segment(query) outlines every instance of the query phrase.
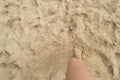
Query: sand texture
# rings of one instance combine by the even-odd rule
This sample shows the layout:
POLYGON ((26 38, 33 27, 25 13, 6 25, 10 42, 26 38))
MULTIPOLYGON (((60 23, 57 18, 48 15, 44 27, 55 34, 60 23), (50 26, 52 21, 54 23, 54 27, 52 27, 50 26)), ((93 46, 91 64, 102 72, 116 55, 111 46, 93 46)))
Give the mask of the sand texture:
POLYGON ((120 0, 0 0, 0 80, 65 80, 66 66, 68 61, 73 54, 73 46, 75 46, 81 50, 83 60, 85 61, 89 69, 93 74, 96 78, 96 80, 120 80, 120 0))

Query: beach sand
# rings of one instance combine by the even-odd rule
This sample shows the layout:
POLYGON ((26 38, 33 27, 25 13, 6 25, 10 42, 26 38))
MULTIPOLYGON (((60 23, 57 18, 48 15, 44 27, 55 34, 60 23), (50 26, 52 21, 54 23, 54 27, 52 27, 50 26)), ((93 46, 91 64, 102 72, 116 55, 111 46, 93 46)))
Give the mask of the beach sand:
POLYGON ((0 0, 0 80, 65 80, 66 68, 68 61, 73 55, 73 48, 76 47, 81 50, 82 57, 91 72, 95 76, 96 80, 120 80, 120 0, 0 0))

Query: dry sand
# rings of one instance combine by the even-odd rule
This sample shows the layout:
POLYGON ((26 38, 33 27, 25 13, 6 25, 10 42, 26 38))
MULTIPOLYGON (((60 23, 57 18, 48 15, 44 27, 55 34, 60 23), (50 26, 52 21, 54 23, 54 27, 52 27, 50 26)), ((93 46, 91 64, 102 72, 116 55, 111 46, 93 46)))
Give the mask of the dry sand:
POLYGON ((73 46, 77 46, 81 50, 83 59, 85 61, 89 68, 96 78, 96 80, 120 80, 120 0, 0 0, 0 80, 65 80, 66 66, 68 61, 73 53, 73 46))

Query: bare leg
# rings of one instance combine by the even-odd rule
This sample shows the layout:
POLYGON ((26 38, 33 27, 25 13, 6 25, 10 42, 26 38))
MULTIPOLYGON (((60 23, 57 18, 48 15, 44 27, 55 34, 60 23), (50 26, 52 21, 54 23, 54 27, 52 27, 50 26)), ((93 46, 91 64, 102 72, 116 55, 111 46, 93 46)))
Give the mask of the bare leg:
POLYGON ((94 78, 85 65, 85 64, 81 58, 81 55, 79 50, 77 49, 75 49, 75 54, 73 58, 71 58, 68 64, 66 76, 66 80, 94 80, 94 78))

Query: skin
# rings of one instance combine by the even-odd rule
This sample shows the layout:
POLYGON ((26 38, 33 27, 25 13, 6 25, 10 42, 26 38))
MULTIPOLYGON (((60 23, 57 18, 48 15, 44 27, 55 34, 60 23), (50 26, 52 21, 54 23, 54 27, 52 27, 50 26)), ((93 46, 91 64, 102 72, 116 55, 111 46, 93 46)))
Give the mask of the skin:
POLYGON ((66 80, 95 80, 93 76, 87 68, 81 57, 80 50, 76 48, 74 50, 74 57, 73 57, 70 59, 67 67, 66 80))

